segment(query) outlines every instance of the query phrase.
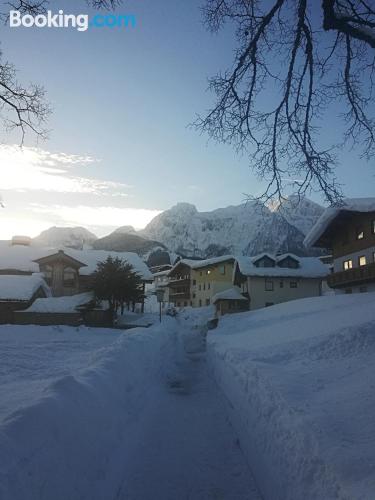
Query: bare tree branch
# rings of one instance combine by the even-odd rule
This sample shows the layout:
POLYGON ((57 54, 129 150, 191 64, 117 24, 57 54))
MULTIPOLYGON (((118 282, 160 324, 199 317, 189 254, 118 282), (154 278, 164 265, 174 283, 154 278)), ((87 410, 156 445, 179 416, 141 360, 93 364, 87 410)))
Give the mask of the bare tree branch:
POLYGON ((249 156, 250 165, 262 180, 266 180, 266 189, 261 198, 266 200, 272 197, 283 198, 291 185, 300 196, 314 188, 322 192, 330 203, 340 200, 341 191, 335 177, 337 164, 336 149, 340 144, 330 144, 322 137, 321 130, 326 114, 340 106, 343 110, 342 116, 345 127, 344 142, 356 146, 361 145, 364 157, 371 157, 375 150, 374 121, 368 114, 372 97, 374 65, 375 27, 375 12, 368 2, 361 0, 322 0, 320 25, 316 17, 316 0, 207 0, 204 9, 205 24, 212 31, 217 31, 227 22, 235 23, 238 47, 232 69, 211 78, 209 84, 216 97, 216 103, 206 116, 198 118, 195 125, 199 130, 207 132, 215 140, 231 144, 249 156))

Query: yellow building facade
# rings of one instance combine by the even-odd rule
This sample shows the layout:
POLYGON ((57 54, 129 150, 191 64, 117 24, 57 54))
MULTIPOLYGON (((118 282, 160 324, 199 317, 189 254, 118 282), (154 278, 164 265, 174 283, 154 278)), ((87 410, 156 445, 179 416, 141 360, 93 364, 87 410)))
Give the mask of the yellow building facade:
POLYGON ((216 294, 225 290, 232 286, 232 282, 234 269, 235 259, 231 257, 226 257, 211 259, 192 265, 191 270, 191 303, 192 307, 198 307, 207 306, 212 304, 212 297, 216 294))

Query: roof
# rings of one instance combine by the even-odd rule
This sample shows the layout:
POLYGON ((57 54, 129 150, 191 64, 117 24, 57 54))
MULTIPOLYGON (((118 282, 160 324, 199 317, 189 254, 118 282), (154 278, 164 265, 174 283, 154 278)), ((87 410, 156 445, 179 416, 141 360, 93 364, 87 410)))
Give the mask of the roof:
POLYGON ((84 267, 87 265, 80 261, 64 252, 63 250, 59 250, 58 252, 39 258, 34 261, 38 263, 39 264, 47 264, 50 262, 52 262, 58 258, 61 262, 63 259, 66 263, 70 265, 79 268, 84 267))
POLYGON ((225 255, 223 256, 210 258, 210 259, 199 260, 187 259, 182 259, 176 263, 173 267, 168 273, 172 273, 179 265, 185 265, 193 269, 198 269, 215 265, 231 260, 235 261, 235 257, 232 255, 225 255))
POLYGON ((42 298, 36 299, 32 305, 27 309, 21 312, 46 313, 72 313, 77 312, 77 308, 81 306, 85 305, 89 303, 93 300, 93 292, 87 292, 70 296, 54 297, 42 298))
POLYGON ((136 253, 130 252, 118 252, 102 250, 75 250, 67 248, 69 249, 63 249, 66 254, 86 264, 86 267, 80 269, 80 275, 90 275, 95 271, 98 263, 105 260, 110 256, 113 258, 119 258, 126 261, 128 263, 133 267, 135 272, 145 281, 153 281, 153 276, 147 265, 145 263, 136 253))
POLYGON ((324 234, 332 223, 340 214, 347 213, 366 213, 375 211, 375 198, 348 198, 343 200, 342 205, 334 207, 333 206, 326 209, 312 228, 305 238, 304 243, 307 247, 316 245, 318 241, 324 234))
POLYGON ((257 267, 253 264, 259 260, 259 255, 254 257, 247 257, 243 256, 235 258, 238 264, 239 271, 245 276, 282 277, 311 278, 323 278, 329 274, 329 267, 323 263, 317 257, 299 257, 293 254, 290 253, 277 256, 269 256, 274 259, 276 263, 282 261, 288 256, 298 261, 300 266, 297 268, 288 268, 276 266, 274 267, 257 267))
POLYGON ((0 275, 0 301, 29 301, 38 290, 41 287, 48 297, 51 293, 49 288, 43 279, 40 275, 22 276, 24 275, 0 275))
POLYGON ((0 241, 0 270, 16 270, 26 272, 35 273, 39 272, 39 266, 38 261, 58 253, 59 250, 63 250, 66 255, 74 259, 86 267, 81 267, 80 271, 80 275, 89 275, 96 269, 96 265, 100 261, 106 260, 109 255, 125 260, 131 264, 144 281, 152 281, 153 277, 148 267, 136 253, 130 252, 115 252, 103 250, 94 250, 88 249, 80 250, 76 250, 69 248, 64 248, 42 247, 35 245, 26 246, 22 245, 12 245, 7 241, 0 241))
POLYGON ((239 287, 233 287, 218 293, 213 296, 212 301, 213 304, 220 300, 239 300, 248 301, 241 293, 241 291, 239 287))

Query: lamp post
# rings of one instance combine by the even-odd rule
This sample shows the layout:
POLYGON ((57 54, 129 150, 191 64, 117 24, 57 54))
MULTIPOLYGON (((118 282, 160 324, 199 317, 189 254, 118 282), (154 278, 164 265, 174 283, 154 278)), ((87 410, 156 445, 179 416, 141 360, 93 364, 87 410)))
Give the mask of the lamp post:
POLYGON ((162 309, 162 305, 164 297, 165 290, 161 288, 160 288, 156 290, 156 292, 157 300, 159 304, 159 320, 161 323, 162 309))

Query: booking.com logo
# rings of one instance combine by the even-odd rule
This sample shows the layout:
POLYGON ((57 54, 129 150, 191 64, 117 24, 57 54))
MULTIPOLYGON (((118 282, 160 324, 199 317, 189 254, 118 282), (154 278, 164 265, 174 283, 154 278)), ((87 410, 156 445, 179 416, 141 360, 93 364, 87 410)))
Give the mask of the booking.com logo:
POLYGON ((105 14, 107 15, 97 14, 91 18, 86 14, 66 14, 60 9, 57 14, 53 14, 52 11, 48 11, 44 14, 33 15, 27 14, 22 15, 19 11, 13 10, 9 12, 9 24, 11 28, 18 27, 57 28, 75 28, 79 31, 83 32, 91 28, 103 28, 130 27, 134 28, 136 25, 136 17, 131 14, 123 15, 105 14))

